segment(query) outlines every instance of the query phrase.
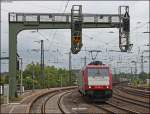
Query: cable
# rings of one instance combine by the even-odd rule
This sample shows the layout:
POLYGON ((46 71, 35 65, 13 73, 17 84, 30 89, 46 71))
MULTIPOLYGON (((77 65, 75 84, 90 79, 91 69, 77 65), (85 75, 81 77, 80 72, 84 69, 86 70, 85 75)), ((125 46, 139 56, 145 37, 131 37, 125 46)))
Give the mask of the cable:
POLYGON ((42 34, 39 32, 36 32, 41 35, 39 36, 41 36, 47 40, 48 41, 49 41, 47 37, 46 37, 42 34))
MULTIPOLYGON (((49 42, 49 46, 48 49, 50 50, 52 46, 52 43, 56 35, 57 31, 56 29, 53 35, 50 43, 49 42)), ((65 8, 63 12, 64 14, 68 6, 69 2, 69 0, 68 0, 65 6, 65 8)))
POLYGON ((132 32, 139 29, 143 27, 147 24, 149 23, 146 22, 141 25, 137 27, 135 27, 132 29, 131 30, 132 32))
MULTIPOLYGON (((49 49, 51 47, 53 40, 54 39, 57 32, 57 30, 55 30, 54 35, 53 33, 52 39, 49 45, 49 49)), ((70 0, 68 0, 65 6, 65 8, 63 12, 64 14, 68 6, 70 0)))

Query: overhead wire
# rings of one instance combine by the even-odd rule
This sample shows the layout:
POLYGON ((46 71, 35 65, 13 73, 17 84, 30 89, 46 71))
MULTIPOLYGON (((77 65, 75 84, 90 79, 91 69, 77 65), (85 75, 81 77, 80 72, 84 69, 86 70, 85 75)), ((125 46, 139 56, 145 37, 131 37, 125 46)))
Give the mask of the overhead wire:
MULTIPOLYGON (((52 43, 54 38, 55 38, 57 31, 58 30, 56 30, 53 35, 52 38, 51 42, 50 42, 50 46, 53 46, 51 44, 52 43)), ((66 10, 69 3, 69 0, 68 0, 65 6, 64 12, 65 14, 65 10, 66 10)), ((43 36, 43 35, 42 34, 42 36, 43 36)), ((46 39, 47 39, 47 38, 46 37, 46 39)))
MULTIPOLYGON (((42 33, 38 32, 39 35, 40 33, 40 37, 41 36, 45 39, 49 41, 47 37, 45 37, 42 33)), ((69 1, 67 1, 67 4, 65 6, 64 13, 66 11, 69 1)), ((8 13, 9 12, 11 11, 9 10, 7 10, 3 9, 3 11, 8 13)), ((53 33, 53 38, 54 38, 56 34, 56 30, 54 34, 53 33)), ((32 16, 32 18, 33 18, 33 17, 32 16)))
MULTIPOLYGON (((51 40, 50 45, 51 47, 51 43, 53 42, 53 40, 55 37, 57 31, 55 31, 52 37, 52 42, 51 40)), ((39 36, 41 36, 45 39, 49 41, 47 37, 44 37, 46 36, 39 32, 37 33, 41 35, 39 36)), ((66 6, 65 4, 64 14, 66 10, 69 2, 69 0, 68 0, 66 6)), ((9 12, 9 10, 4 10, 4 12, 9 12)), ((33 17, 32 16, 32 18, 33 18, 33 17)))
MULTIPOLYGON (((98 46, 102 46, 102 47, 107 44, 107 45, 112 46, 114 47, 115 46, 116 47, 114 44, 114 43, 113 44, 114 45, 109 45, 111 44, 110 43, 112 44, 113 43, 112 42, 117 42, 116 41, 116 39, 115 41, 113 37, 112 40, 111 40, 107 42, 101 41, 101 44, 98 46)), ((82 34, 85 36, 89 37, 91 40, 94 39, 94 37, 92 36, 86 35, 88 34, 82 34), (91 38, 92 38, 92 39, 91 39, 91 38)), ((107 33, 108 33, 108 32, 107 31, 107 33)))
MULTIPOLYGON (((53 35, 50 43, 49 44, 49 49, 52 45, 52 43, 56 35, 57 31, 56 29, 53 35)), ((65 8, 63 12, 64 14, 68 6, 70 0, 68 0, 65 6, 65 8)))
MULTIPOLYGON (((51 42, 49 42, 49 46, 48 49, 50 50, 52 46, 52 44, 57 32, 57 30, 55 30, 54 34, 52 36, 51 42)), ((65 6, 63 13, 65 13, 66 10, 68 6, 70 0, 68 0, 65 6)))
POLYGON ((143 22, 145 23, 141 23, 143 24, 137 27, 133 27, 135 28, 131 29, 132 32, 144 27, 144 26, 148 24, 148 22, 143 22))

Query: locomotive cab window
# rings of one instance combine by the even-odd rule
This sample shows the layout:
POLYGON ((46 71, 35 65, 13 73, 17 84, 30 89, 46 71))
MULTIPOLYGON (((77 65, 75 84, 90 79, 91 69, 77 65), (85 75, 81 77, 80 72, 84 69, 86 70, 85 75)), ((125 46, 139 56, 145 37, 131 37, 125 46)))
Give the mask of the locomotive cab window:
POLYGON ((88 69, 88 76, 93 77, 101 76, 104 77, 108 77, 109 75, 108 69, 107 68, 104 68, 100 69, 88 69))

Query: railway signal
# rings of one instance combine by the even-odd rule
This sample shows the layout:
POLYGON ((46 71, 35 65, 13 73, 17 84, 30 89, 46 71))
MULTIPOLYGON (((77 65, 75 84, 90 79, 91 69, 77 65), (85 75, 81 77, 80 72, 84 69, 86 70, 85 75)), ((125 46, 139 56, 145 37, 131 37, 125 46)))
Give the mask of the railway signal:
POLYGON ((120 6, 119 8, 119 12, 120 18, 119 19, 120 23, 119 32, 119 47, 122 52, 126 52, 131 50, 133 45, 134 44, 130 44, 130 21, 129 10, 129 6, 120 6))
POLYGON ((82 45, 82 14, 81 16, 82 12, 82 6, 80 5, 73 5, 72 9, 71 10, 71 50, 73 54, 77 54, 81 49, 82 45))

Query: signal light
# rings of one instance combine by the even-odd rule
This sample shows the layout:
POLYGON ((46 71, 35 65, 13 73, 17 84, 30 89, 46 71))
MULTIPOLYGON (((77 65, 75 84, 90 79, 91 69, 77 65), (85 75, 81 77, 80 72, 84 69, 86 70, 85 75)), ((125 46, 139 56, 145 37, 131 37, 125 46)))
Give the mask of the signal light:
POLYGON ((74 36, 73 41, 75 44, 79 44, 81 40, 81 37, 79 36, 74 36))
POLYGON ((82 40, 81 36, 77 35, 76 35, 72 37, 71 44, 71 50, 73 54, 77 54, 80 50, 82 46, 82 40))

